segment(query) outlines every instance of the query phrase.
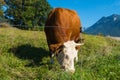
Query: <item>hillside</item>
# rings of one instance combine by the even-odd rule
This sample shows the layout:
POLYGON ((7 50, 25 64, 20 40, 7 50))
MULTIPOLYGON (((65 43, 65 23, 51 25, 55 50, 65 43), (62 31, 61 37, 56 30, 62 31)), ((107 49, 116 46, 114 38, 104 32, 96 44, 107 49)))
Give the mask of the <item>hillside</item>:
POLYGON ((112 15, 107 17, 103 17, 90 27, 84 31, 89 34, 94 34, 94 35, 98 34, 102 34, 106 36, 109 36, 107 35, 112 36, 120 37, 120 15, 114 14, 112 15))
POLYGON ((21 30, 14 28, 0 28, 0 80, 104 80, 120 80, 120 41, 115 40, 108 38, 107 38, 100 36, 85 35, 85 33, 83 36, 85 40, 85 44, 81 49, 79 52, 79 59, 78 63, 75 64, 76 72, 73 74, 65 72, 62 70, 61 69, 55 58, 55 62, 54 64, 50 64, 49 61, 50 59, 48 55, 48 49, 46 41, 44 32, 40 31, 29 31, 21 30))

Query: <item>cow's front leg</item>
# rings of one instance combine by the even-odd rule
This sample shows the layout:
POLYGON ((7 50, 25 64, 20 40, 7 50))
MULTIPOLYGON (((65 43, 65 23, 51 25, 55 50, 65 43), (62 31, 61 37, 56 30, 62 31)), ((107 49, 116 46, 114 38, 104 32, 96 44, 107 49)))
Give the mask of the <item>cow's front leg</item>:
POLYGON ((50 55, 51 58, 50 63, 53 64, 54 64, 54 54, 51 53, 51 57, 50 55))

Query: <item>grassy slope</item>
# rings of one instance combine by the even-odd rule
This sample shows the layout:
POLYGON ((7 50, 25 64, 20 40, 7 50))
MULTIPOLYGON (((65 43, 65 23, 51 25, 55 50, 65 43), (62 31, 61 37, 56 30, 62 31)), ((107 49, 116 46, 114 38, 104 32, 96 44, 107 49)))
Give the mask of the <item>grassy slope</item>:
POLYGON ((69 79, 76 80, 119 80, 120 78, 120 41, 113 40, 111 39, 98 36, 84 35, 83 36, 85 39, 85 44, 81 49, 79 52, 79 59, 78 63, 75 64, 76 70, 77 71, 73 74, 64 72, 65 71, 61 70, 59 65, 55 59, 55 63, 53 65, 49 64, 49 61, 50 59, 48 55, 48 49, 44 33, 43 32, 33 31, 28 31, 20 30, 12 28, 0 28, 0 80, 36 80, 47 79, 49 80, 54 79, 67 80, 65 79, 71 80, 69 79))

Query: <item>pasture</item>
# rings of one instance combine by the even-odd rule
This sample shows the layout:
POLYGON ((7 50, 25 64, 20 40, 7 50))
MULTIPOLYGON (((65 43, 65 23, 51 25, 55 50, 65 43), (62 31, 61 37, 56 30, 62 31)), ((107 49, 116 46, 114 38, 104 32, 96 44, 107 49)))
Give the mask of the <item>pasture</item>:
POLYGON ((55 64, 50 64, 49 52, 46 40, 45 35, 43 31, 31 31, 21 30, 14 28, 0 28, 0 80, 120 80, 120 41, 115 40, 113 39, 100 36, 95 36, 83 34, 84 41, 85 45, 81 47, 81 49, 79 52, 79 56, 78 54, 79 59, 77 63, 75 63, 76 72, 74 74, 70 73, 64 72, 64 70, 61 70, 59 65, 55 58, 55 64))

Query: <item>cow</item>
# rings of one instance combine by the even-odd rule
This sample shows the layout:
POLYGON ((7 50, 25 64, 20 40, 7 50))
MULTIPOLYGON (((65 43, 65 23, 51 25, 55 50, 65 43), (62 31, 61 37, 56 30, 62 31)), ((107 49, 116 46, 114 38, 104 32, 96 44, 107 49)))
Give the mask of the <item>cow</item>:
POLYGON ((48 45, 50 52, 50 57, 56 56, 57 61, 58 61, 62 68, 66 71, 74 72, 75 71, 74 64, 74 60, 78 61, 78 50, 79 50, 81 45, 83 45, 83 43, 80 43, 80 33, 81 25, 79 17, 75 11, 73 10, 71 10, 63 8, 56 8, 52 10, 49 14, 45 24, 45 28, 44 29, 48 45))

